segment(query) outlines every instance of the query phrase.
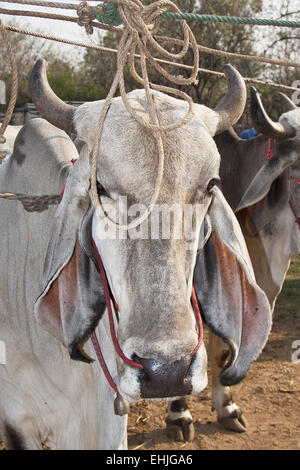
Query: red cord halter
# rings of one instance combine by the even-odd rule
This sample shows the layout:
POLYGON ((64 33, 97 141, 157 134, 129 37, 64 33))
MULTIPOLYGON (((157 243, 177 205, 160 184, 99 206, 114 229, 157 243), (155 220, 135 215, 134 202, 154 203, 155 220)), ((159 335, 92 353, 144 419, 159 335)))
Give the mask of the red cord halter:
POLYGON ((271 159, 273 155, 274 147, 273 141, 270 137, 268 140, 268 150, 265 150, 265 154, 268 160, 270 160, 271 159))
MULTIPOLYGON (((105 293, 106 302, 109 318, 110 329, 113 342, 116 351, 123 361, 129 365, 143 370, 142 364, 136 362, 126 357, 120 347, 116 336, 113 315, 112 307, 111 303, 113 303, 117 311, 119 311, 118 305, 114 299, 110 289, 104 267, 97 247, 93 239, 92 240, 93 250, 99 269, 105 293)), ((96 335, 94 331, 90 336, 92 342, 101 367, 108 382, 113 389, 118 393, 118 389, 111 376, 107 367, 96 335)), ((191 298, 198 326, 198 343, 192 353, 193 356, 199 349, 201 345, 203 337, 203 328, 199 305, 198 304, 194 288, 193 286, 191 298)))
MULTIPOLYGON (((119 345, 116 335, 113 316, 112 307, 111 302, 119 313, 119 307, 112 295, 108 282, 104 267, 97 247, 93 239, 92 240, 92 245, 94 254, 100 273, 105 293, 106 304, 108 312, 111 335, 115 349, 124 362, 133 367, 143 369, 142 364, 136 362, 126 357, 119 345)), ((118 389, 110 374, 105 362, 95 331, 94 331, 89 335, 91 340, 100 365, 107 380, 111 387, 118 393, 118 389)), ((199 305, 196 296, 193 285, 192 290, 191 299, 197 321, 198 329, 198 343, 192 353, 193 356, 199 349, 201 345, 203 337, 203 328, 199 305)), ((73 165, 76 163, 77 159, 72 159, 71 162, 73 165)), ((60 196, 63 197, 65 187, 63 189, 60 196)))

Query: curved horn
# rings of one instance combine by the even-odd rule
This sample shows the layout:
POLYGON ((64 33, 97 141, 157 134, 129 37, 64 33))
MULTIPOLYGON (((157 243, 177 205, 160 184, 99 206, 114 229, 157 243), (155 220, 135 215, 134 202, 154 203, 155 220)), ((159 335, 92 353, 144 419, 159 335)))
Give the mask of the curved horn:
POLYGON ((281 92, 277 93, 282 97, 283 101, 284 102, 286 106, 286 110, 287 112, 290 111, 297 109, 297 107, 295 103, 285 94, 281 92))
POLYGON ((48 81, 46 72, 47 68, 47 63, 44 59, 39 59, 34 66, 34 67, 29 78, 29 86, 30 94, 35 105, 41 116, 55 126, 67 132, 68 134, 75 133, 75 130, 73 122, 74 112, 76 108, 63 102, 60 98, 57 97, 51 88, 48 81))
POLYGON ((214 110, 219 118, 215 135, 219 134, 233 126, 243 114, 245 108, 247 97, 247 92, 245 83, 242 77, 236 69, 229 64, 225 64, 224 69, 225 75, 227 79, 228 89, 226 95, 214 110))
POLYGON ((251 87, 251 113, 255 128, 259 132, 263 134, 267 137, 275 139, 282 140, 294 137, 296 133, 294 129, 290 126, 288 124, 284 124, 280 122, 275 122, 270 119, 265 110, 258 92, 255 87, 251 87))

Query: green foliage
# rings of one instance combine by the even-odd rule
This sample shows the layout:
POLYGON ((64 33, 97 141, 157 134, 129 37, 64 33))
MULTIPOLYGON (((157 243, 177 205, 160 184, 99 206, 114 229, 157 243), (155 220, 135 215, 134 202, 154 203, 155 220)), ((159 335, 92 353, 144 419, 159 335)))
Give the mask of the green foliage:
POLYGON ((64 101, 92 101, 101 99, 106 96, 106 92, 91 80, 86 78, 82 72, 77 70, 70 64, 60 59, 56 59, 49 64, 48 71, 48 76, 49 82, 56 94, 64 101))
MULTIPOLYGON (((30 100, 27 82, 30 71, 36 59, 43 56, 48 61, 49 79, 51 85, 59 97, 66 101, 92 101, 104 98, 110 89, 116 70, 116 54, 112 52, 104 52, 86 48, 81 62, 60 55, 56 44, 35 38, 9 32, 16 57, 19 73, 19 92, 17 106, 21 106, 30 100)), ((245 25, 218 23, 203 23, 190 20, 189 24, 198 43, 208 47, 230 52, 255 55, 257 51, 257 28, 245 25)), ((266 0, 178 0, 175 2, 183 12, 191 13, 254 17, 266 15, 266 0)), ((300 70, 292 68, 274 67, 246 61, 232 60, 200 52, 200 67, 221 72, 224 64, 230 61, 244 76, 263 77, 289 85, 300 78, 300 70)), ((286 57, 297 61, 299 46, 297 32, 287 33, 285 29, 267 27, 259 31, 264 32, 265 53, 272 57, 286 57)), ((194 101, 213 107, 218 103, 226 88, 225 81, 209 74, 199 73, 199 83, 190 87, 176 86, 191 95, 194 101)), ((179 21, 165 19, 160 21, 160 35, 184 39, 179 21)), ((10 81, 10 70, 4 45, 0 41, 0 79, 6 81, 9 99, 10 81)), ((276 6, 271 3, 271 13, 274 9, 273 17, 284 16, 293 19, 298 17, 286 15, 290 11, 294 11, 292 0, 280 0, 276 6)), ((100 45, 114 49, 118 46, 119 35, 109 32, 100 32, 96 41, 100 45)), ((276 94, 272 88, 262 87, 258 90, 264 92, 264 101, 268 110, 274 107, 274 98, 276 94)), ((171 84, 148 63, 149 78, 152 82, 164 85, 171 84)), ((140 87, 131 76, 129 70, 125 67, 124 75, 127 92, 140 87)), ((189 76, 188 70, 163 65, 169 72, 178 75, 189 76)), ((191 66, 193 59, 190 51, 183 62, 191 66)), ((280 113, 280 105, 275 104, 273 116, 277 118, 280 113)), ((143 4, 150 4, 154 0, 143 0, 143 4)), ((174 52, 179 51, 179 47, 171 46, 174 52)), ((139 63, 137 59, 136 68, 139 73, 139 63)), ((165 48, 171 47, 164 43, 165 48)))
MULTIPOLYGON (((254 54, 254 43, 253 29, 251 26, 232 24, 225 24, 203 23, 194 21, 189 23, 198 43, 204 46, 225 51, 246 54, 254 54)), ((224 16, 254 16, 262 11, 262 0, 228 0, 225 2, 222 0, 207 0, 199 3, 195 1, 183 1, 183 6, 179 0, 178 5, 183 10, 189 3, 189 9, 198 14, 214 14, 224 16)), ((224 91, 226 85, 224 81, 207 74, 199 73, 199 85, 193 87, 193 99, 197 102, 205 104, 211 107, 216 105, 224 91)), ((248 62, 236 60, 232 60, 200 52, 200 67, 221 72, 224 64, 230 62, 239 70, 242 75, 255 77, 259 75, 261 66, 253 62, 248 62)), ((168 32, 170 25, 164 24, 168 32)))

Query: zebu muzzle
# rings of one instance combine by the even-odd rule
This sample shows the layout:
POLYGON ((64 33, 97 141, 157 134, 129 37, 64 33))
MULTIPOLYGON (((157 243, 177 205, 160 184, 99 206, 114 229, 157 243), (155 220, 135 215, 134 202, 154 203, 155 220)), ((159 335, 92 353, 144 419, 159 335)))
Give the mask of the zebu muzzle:
POLYGON ((178 396, 182 396, 191 394, 193 389, 191 379, 190 369, 194 356, 187 356, 182 359, 169 364, 163 364, 154 360, 148 359, 143 359, 136 357, 136 360, 143 365, 143 370, 139 371, 139 378, 141 385, 141 398, 164 398, 178 396))
MULTIPOLYGON (((139 370, 139 378, 141 385, 141 394, 142 398, 162 398, 187 395, 192 393, 192 388, 191 378, 188 373, 194 357, 202 344, 203 334, 203 328, 200 311, 194 288, 192 288, 191 302, 193 306, 198 327, 198 341, 196 346, 190 355, 183 358, 170 364, 164 364, 152 359, 141 358, 134 354, 132 358, 127 357, 122 350, 119 345, 114 326, 113 314, 111 304, 113 303, 116 309, 120 310, 111 293, 105 271, 96 243, 92 239, 93 251, 101 276, 104 288, 107 308, 109 316, 110 329, 113 343, 116 351, 120 358, 128 365, 139 370)), ((106 366, 96 335, 92 334, 91 338, 102 369, 110 386, 117 392, 117 398, 115 404, 115 410, 119 409, 120 394, 117 386, 114 382, 106 366)))

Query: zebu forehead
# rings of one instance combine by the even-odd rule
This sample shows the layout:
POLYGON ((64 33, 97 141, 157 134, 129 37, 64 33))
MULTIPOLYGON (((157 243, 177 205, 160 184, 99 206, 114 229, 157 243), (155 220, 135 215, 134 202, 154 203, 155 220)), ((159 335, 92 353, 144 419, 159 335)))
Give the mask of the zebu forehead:
POLYGON ((296 109, 283 114, 278 121, 287 127, 291 127, 291 128, 296 130, 296 134, 299 138, 300 136, 300 108, 296 109))
MULTIPOLYGON (((110 107, 105 123, 102 136, 98 164, 98 179, 108 191, 126 194, 130 191, 138 197, 139 192, 145 196, 147 192, 151 193, 157 177, 158 161, 158 151, 156 142, 150 130, 141 125, 128 113, 123 104, 121 98, 115 98, 110 107)), ((163 186, 165 193, 181 191, 183 196, 208 183, 209 179, 218 175, 220 158, 217 148, 202 118, 209 109, 198 105, 193 119, 187 124, 177 129, 163 134, 163 140, 165 155, 165 166, 163 186)), ((96 102, 83 105, 77 109, 75 119, 78 136, 86 141, 92 150, 97 132, 97 123, 104 102, 96 102)), ((165 126, 178 122, 186 115, 188 107, 186 102, 168 96, 158 92, 154 92, 154 98, 158 111, 158 115, 161 125, 165 126)), ((144 90, 136 90, 128 95, 129 101, 134 108, 145 121, 149 121, 144 90)))

